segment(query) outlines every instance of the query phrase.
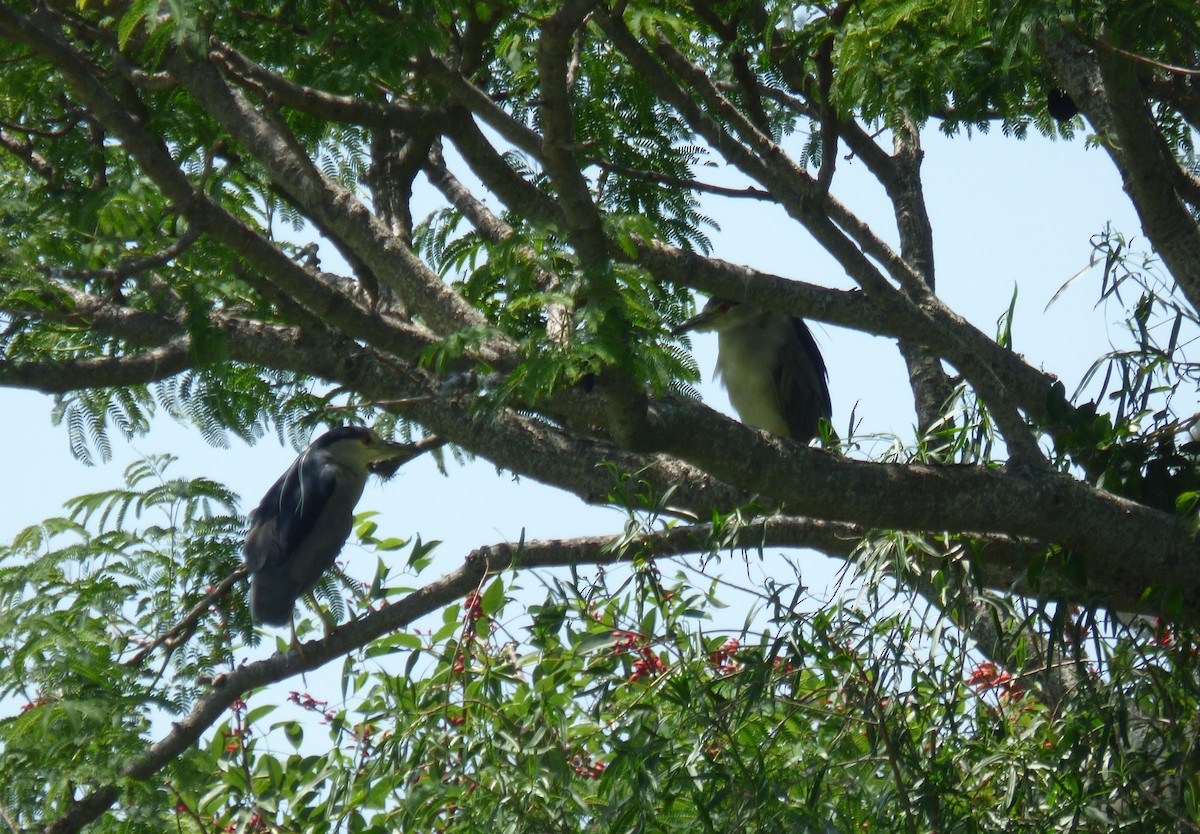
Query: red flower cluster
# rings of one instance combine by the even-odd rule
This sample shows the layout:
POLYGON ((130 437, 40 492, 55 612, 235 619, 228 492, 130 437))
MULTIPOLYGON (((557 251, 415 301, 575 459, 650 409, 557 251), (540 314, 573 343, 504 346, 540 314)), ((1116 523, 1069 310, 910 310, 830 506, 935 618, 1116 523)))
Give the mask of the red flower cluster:
POLYGON ((632 671, 629 677, 629 682, 633 683, 643 677, 657 676, 665 673, 666 669, 665 665, 657 655, 648 647, 641 649, 642 657, 634 662, 632 666, 632 671))
POLYGON ((225 754, 232 754, 238 752, 241 748, 243 743, 243 739, 250 737, 252 731, 248 728, 234 729, 225 734, 226 739, 231 739, 227 744, 224 750, 225 754))
POLYGON ((977 666, 967 680, 967 685, 976 688, 982 692, 991 689, 997 689, 1003 698, 1015 700, 1019 699, 1023 693, 1020 683, 1006 671, 1000 670, 992 661, 984 661, 977 666))
POLYGON ((591 756, 585 753, 583 754, 576 754, 572 759, 572 764, 576 773, 584 778, 593 779, 601 779, 607 765, 603 762, 594 762, 591 756))
POLYGON ((288 697, 288 701, 296 704, 303 709, 321 714, 325 721, 333 721, 336 716, 336 711, 326 709, 327 705, 326 701, 314 699, 310 694, 296 691, 290 691, 288 697))
POLYGON ((266 831, 270 829, 259 813, 253 813, 247 820, 244 828, 240 825, 238 821, 231 821, 223 830, 226 832, 235 832, 241 830, 252 832, 266 831))
POLYGON ((473 591, 464 598, 463 607, 463 618, 464 622, 472 622, 478 620, 484 616, 481 594, 473 591))
POLYGON ((632 671, 628 679, 631 684, 644 677, 658 676, 666 672, 666 666, 650 646, 649 640, 632 632, 616 630, 611 635, 619 641, 614 646, 613 655, 621 655, 627 653, 635 653, 640 656, 632 663, 632 671))
POLYGON ((708 664, 719 673, 724 674, 735 672, 741 669, 741 664, 733 657, 740 647, 740 641, 736 638, 730 638, 720 647, 708 655, 708 664))
POLYGON ((473 591, 464 597, 462 619, 463 625, 459 639, 461 651, 455 656, 452 671, 455 675, 465 673, 467 666, 467 661, 475 657, 475 643, 482 641, 486 642, 486 634, 481 638, 477 624, 485 617, 481 594, 473 591))
POLYGON ((1151 643, 1164 648, 1171 646, 1175 639, 1175 635, 1174 630, 1170 623, 1166 623, 1161 617, 1154 620, 1154 634, 1151 643))

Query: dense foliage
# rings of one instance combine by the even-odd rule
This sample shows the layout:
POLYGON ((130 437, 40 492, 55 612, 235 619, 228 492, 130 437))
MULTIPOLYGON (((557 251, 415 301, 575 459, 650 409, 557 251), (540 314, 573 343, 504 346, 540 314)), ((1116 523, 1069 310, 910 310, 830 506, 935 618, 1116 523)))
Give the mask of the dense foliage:
POLYGON ((1192 138, 1200 121, 1200 13, 1193 2, 844 0, 833 5, 762 2, 271 2, 197 5, 170 0, 0 3, 0 385, 50 392, 78 458, 108 455, 113 435, 142 435, 158 413, 186 422, 213 444, 274 433, 302 446, 314 426, 354 420, 393 434, 432 433, 502 469, 629 511, 626 528, 599 538, 481 543, 452 574, 429 578, 430 544, 378 538, 374 521, 360 518, 358 539, 381 555, 373 578, 327 575, 316 594, 340 628, 322 639, 302 610, 299 650, 271 652, 245 610, 237 497, 212 480, 175 478, 167 456, 135 464, 121 489, 76 498, 62 517, 31 525, 0 551, 0 826, 15 831, 998 831, 1200 831, 1198 480, 1191 445, 1197 369, 1187 358, 1200 297, 1200 188, 1192 138), (1035 131, 1102 147, 1119 173, 1153 253, 1137 262, 1120 230, 1095 230, 1101 296, 1124 306, 1129 338, 1095 363, 1089 403, 1010 349, 1011 319, 995 339, 958 317, 935 294, 936 251, 921 178, 922 130, 966 138, 994 126, 1018 138, 1035 131), (806 447, 724 419, 691 396, 698 369, 672 330, 690 311, 697 290, 892 339, 907 364, 919 431, 870 459, 850 429, 806 447), (723 261, 710 199, 768 202, 828 252, 856 288, 848 292, 723 261), (814 607, 783 547, 806 547, 849 560, 862 592, 814 607), (875 230, 838 198, 839 166, 849 155, 879 182, 896 227, 875 230), (307 690, 304 673, 340 668, 341 706, 307 690), (445 202, 414 217, 414 189, 426 180, 445 202), (714 613, 729 603, 745 608, 742 629, 714 626, 714 613), (770 561, 757 584, 731 578, 757 560, 770 561))

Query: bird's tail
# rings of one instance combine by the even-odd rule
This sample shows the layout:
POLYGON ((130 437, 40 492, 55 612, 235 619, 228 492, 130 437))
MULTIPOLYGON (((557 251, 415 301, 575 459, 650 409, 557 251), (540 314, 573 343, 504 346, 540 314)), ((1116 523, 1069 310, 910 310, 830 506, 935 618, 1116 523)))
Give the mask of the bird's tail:
POLYGON ((253 619, 257 622, 272 626, 286 626, 291 623, 296 601, 300 593, 299 587, 286 575, 270 575, 268 571, 259 571, 251 576, 250 609, 253 619))

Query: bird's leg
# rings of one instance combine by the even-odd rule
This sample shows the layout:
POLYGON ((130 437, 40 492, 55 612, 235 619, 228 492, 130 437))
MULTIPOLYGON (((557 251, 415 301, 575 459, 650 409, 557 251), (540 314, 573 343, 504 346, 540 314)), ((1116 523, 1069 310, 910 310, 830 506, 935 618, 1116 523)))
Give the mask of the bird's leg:
POLYGON ((371 591, 369 585, 364 591, 363 586, 355 584, 353 586, 358 597, 358 606, 350 609, 348 615, 350 622, 355 622, 363 616, 366 616, 373 612, 371 595, 371 591))
POLYGON ((310 590, 307 594, 307 598, 311 606, 321 621, 323 626, 323 638, 326 642, 336 629, 337 623, 332 620, 330 616, 320 605, 314 592, 310 590))
POLYGON ((294 652, 303 659, 303 652, 300 640, 296 630, 294 611, 290 621, 291 642, 288 654, 294 652))
MULTIPOLYGON (((293 651, 302 662, 304 659, 304 651, 295 627, 295 614, 293 610, 293 614, 290 622, 291 638, 291 645, 288 653, 290 658, 293 651)), ((306 690, 308 686, 305 672, 301 672, 301 680, 306 690)))

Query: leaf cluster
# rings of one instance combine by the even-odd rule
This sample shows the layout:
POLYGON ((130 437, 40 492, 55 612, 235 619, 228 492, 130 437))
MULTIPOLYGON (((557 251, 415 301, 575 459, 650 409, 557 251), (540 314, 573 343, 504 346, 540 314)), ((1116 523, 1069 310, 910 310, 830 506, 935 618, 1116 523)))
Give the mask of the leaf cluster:
POLYGON ((212 480, 168 478, 171 457, 145 459, 128 467, 125 487, 81 496, 68 503, 67 514, 26 529, 0 551, 0 700, 17 711, 0 721, 0 761, 7 775, 0 790, 0 806, 17 809, 30 820, 51 819, 81 790, 111 782, 146 742, 153 723, 184 711, 198 694, 198 682, 228 661, 231 634, 253 641, 248 614, 240 600, 221 599, 192 629, 186 641, 161 642, 170 626, 204 598, 237 565, 241 523, 234 496, 212 480), (146 655, 142 649, 159 644, 173 647, 164 654, 146 655), (49 761, 57 762, 52 776, 44 767, 49 761))

